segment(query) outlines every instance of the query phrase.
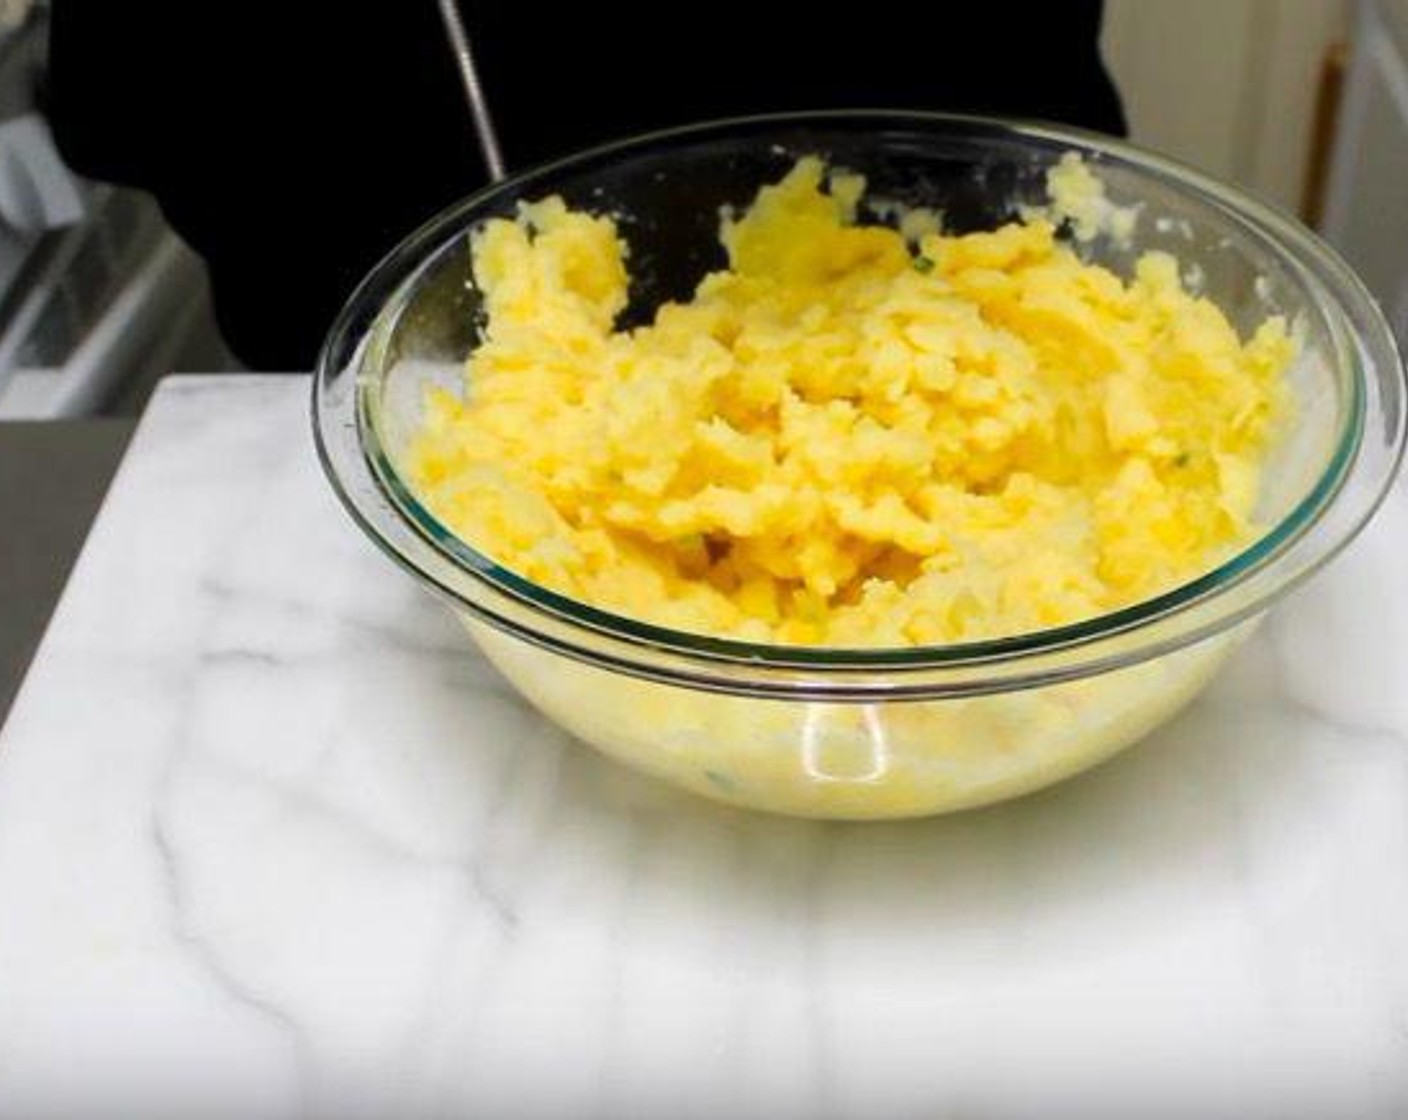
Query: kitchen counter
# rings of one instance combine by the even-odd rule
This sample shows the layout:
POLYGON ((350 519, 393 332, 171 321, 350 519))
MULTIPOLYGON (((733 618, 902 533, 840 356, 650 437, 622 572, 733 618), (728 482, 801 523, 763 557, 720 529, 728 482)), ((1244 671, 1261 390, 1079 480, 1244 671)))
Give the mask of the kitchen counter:
POLYGON ((38 422, 0 421, 0 523, 6 530, 0 533, 0 721, 1 725, 130 435, 134 423, 126 417, 38 422))
POLYGON ((1164 731, 1085 777, 995 809, 910 824, 830 825, 753 816, 716 807, 633 776, 558 733, 509 694, 444 611, 357 534, 319 477, 308 432, 306 379, 245 377, 166 381, 140 426, 0 739, 0 1116, 874 1116, 1390 1116, 1408 1111, 1408 582, 1408 497, 1401 486, 1368 534, 1324 576, 1279 608, 1208 693, 1164 731))

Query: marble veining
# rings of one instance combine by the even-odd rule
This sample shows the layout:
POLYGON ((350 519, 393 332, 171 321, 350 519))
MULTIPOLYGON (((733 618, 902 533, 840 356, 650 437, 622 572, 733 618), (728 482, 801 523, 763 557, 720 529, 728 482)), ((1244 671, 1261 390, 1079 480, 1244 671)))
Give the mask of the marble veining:
POLYGON ((1391 1116, 1408 1114, 1408 586, 1408 494, 1395 493, 1372 528, 1333 568, 1278 608, 1201 701, 1143 744, 1079 780, 995 809, 910 824, 832 825, 751 816, 692 799, 625 772, 571 741, 527 709, 473 652, 450 616, 359 537, 318 477, 306 424, 306 378, 170 379, 143 422, 0 741, 0 1117, 874 1116, 1391 1116))

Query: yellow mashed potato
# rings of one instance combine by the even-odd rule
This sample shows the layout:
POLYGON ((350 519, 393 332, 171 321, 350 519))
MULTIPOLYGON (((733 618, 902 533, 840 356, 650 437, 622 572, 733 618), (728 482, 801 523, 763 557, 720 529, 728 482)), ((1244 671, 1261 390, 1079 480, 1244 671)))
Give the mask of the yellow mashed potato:
MULTIPOLYGON (((553 196, 485 226, 473 239, 473 266, 488 314, 484 340, 469 359, 463 396, 435 390, 406 457, 410 480, 430 509, 462 538, 521 575, 593 605, 674 628, 771 642, 852 646, 906 646, 988 638, 1068 623, 1144 599, 1204 572, 1252 535, 1261 461, 1288 401, 1283 375, 1293 350, 1283 323, 1272 318, 1243 340, 1215 305, 1184 290, 1174 258, 1148 252, 1128 279, 1080 260, 1039 213, 992 231, 946 236, 922 216, 895 229, 856 223, 864 182, 807 157, 721 232, 730 267, 704 277, 690 302, 664 304, 649 325, 625 332, 614 325, 627 300, 629 252, 611 218, 573 211, 553 196)), ((1052 175, 1053 197, 1082 239, 1105 211, 1084 168, 1067 160, 1052 175)))

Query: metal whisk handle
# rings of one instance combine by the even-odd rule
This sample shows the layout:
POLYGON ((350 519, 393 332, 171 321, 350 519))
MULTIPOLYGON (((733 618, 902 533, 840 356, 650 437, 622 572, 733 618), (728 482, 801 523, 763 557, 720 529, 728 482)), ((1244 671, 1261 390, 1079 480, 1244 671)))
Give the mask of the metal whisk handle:
POLYGON ((475 64, 469 39, 454 0, 438 0, 439 9, 449 43, 457 63, 481 153, 491 180, 500 182, 505 176, 504 165, 495 130, 475 64))

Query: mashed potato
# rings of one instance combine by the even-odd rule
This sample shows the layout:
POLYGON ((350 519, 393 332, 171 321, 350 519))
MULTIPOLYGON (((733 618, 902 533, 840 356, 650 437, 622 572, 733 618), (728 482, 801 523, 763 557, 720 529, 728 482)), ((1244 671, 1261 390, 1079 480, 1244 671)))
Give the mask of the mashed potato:
MULTIPOLYGON (((1243 340, 1216 306, 1185 291, 1175 259, 1146 253, 1127 279, 1080 260, 1056 233, 1128 242, 1137 214, 1111 205, 1090 169, 1071 156, 1048 174, 1049 204, 998 230, 945 236, 933 211, 886 212, 895 228, 856 224, 864 181, 805 158, 720 232, 730 267, 702 279, 691 301, 661 307, 650 324, 628 332, 614 326, 627 301, 629 253, 610 218, 572 211, 551 197, 480 229, 471 248, 487 324, 460 394, 434 389, 400 464, 423 500, 454 531, 508 568, 592 605, 682 629, 774 642, 878 647, 966 641, 1068 623, 1146 598, 1205 571, 1252 536, 1262 460, 1290 403, 1283 375, 1293 353, 1283 322, 1273 318, 1243 340)), ((633 678, 541 650, 465 615, 479 646, 534 704, 571 732, 627 763, 714 798, 770 811, 849 819, 911 816, 997 802, 1091 766, 1151 730, 1196 693, 1247 628, 1117 670, 1015 691, 905 703, 851 704, 721 695, 633 678)))
MULTIPOLYGON (((720 231, 730 267, 703 278, 690 302, 662 305, 649 325, 625 332, 613 325, 628 300, 628 250, 611 218, 572 211, 556 196, 524 207, 516 220, 493 220, 475 235, 472 260, 488 313, 484 341, 469 358, 464 395, 435 390, 408 453, 408 475, 430 509, 460 536, 511 569, 580 601, 675 628, 762 641, 839 646, 909 646, 987 638, 1069 623, 1141 600, 1194 577, 1249 540, 1263 454, 1288 401, 1282 375, 1293 350, 1283 323, 1273 318, 1242 340, 1215 304, 1185 292, 1173 257, 1146 253, 1128 280, 1079 259, 1039 213, 992 231, 946 236, 927 220, 900 230, 856 223, 864 182, 807 157, 720 231)), ((1065 160, 1050 176, 1056 213, 1066 212, 1080 238, 1109 211, 1084 167, 1065 160)))

